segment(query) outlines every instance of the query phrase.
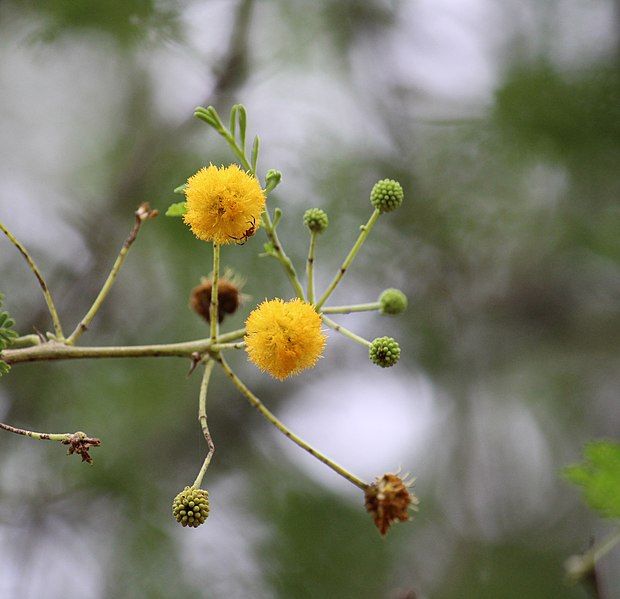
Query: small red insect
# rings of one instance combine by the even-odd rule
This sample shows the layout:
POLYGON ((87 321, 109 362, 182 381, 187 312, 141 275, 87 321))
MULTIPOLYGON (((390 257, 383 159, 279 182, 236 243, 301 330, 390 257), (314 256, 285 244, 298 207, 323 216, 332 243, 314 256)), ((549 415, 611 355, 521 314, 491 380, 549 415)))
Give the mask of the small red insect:
POLYGON ((244 245, 249 238, 255 234, 256 228, 256 221, 254 217, 252 217, 252 220, 247 222, 251 225, 243 234, 241 237, 228 236, 232 239, 236 240, 238 245, 244 245))

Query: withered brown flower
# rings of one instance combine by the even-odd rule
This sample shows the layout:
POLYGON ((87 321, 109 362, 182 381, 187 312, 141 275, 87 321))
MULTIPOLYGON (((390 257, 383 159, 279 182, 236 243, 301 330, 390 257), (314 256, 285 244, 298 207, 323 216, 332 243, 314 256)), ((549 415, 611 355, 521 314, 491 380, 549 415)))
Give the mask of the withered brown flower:
POLYGON ((381 535, 385 535, 393 522, 398 521, 406 521, 410 519, 409 508, 417 512, 418 498, 408 490, 414 484, 414 479, 406 480, 393 473, 387 473, 377 478, 375 482, 368 486, 365 492, 365 506, 368 512, 372 514, 375 523, 381 535))
POLYGON ((82 459, 82 462, 86 462, 92 464, 93 460, 89 453, 89 449, 92 447, 97 447, 101 445, 100 439, 88 437, 83 431, 77 431, 67 439, 61 442, 65 445, 68 445, 68 455, 75 454, 80 455, 82 459))
MULTIPOLYGON (((231 271, 227 270, 218 282, 218 320, 220 324, 226 316, 235 313, 238 308, 245 298, 241 291, 245 282, 243 278, 237 275, 231 271)), ((212 277, 201 277, 201 284, 195 287, 191 292, 189 300, 190 308, 198 314, 208 322, 210 322, 210 308, 212 285, 212 277)))

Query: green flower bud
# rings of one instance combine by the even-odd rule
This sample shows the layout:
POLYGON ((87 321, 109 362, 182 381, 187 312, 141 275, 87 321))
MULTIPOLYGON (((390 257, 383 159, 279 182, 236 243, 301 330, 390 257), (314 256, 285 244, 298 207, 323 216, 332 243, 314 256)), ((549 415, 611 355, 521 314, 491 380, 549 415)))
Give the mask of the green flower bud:
POLYGON ((280 171, 273 169, 269 169, 265 175, 266 189, 265 188, 266 194, 270 192, 278 186, 281 181, 282 175, 280 171))
POLYGON ((408 303, 406 295, 400 290, 394 288, 390 288, 383 291, 379 297, 380 309, 380 314, 396 315, 405 311, 407 307, 408 303))
POLYGON ((305 226, 309 228, 311 232, 321 233, 326 230, 329 224, 328 216, 324 210, 317 208, 311 208, 304 213, 303 220, 305 226))
POLYGON ((399 182, 389 179, 384 179, 377 182, 372 189, 370 196, 371 204, 382 213, 393 211, 401 205, 404 197, 404 192, 399 182))
POLYGON ((400 348, 398 343, 393 338, 387 337, 381 337, 373 340, 369 349, 369 356, 371 361, 375 364, 383 368, 394 366, 398 361, 400 356, 400 348))
POLYGON ((209 512, 209 496, 208 491, 191 487, 185 487, 183 491, 178 494, 173 501, 172 508, 172 512, 175 519, 184 527, 197 527, 207 519, 209 512))

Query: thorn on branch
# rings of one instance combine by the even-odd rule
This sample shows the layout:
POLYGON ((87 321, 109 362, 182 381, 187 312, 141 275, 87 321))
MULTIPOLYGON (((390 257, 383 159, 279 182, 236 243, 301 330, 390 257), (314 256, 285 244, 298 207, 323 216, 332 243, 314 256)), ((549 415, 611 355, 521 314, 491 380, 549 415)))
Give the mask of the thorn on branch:
POLYGON ((189 378, 193 373, 198 365, 202 360, 202 355, 198 352, 193 352, 191 355, 191 362, 189 370, 187 374, 187 378, 189 378))
POLYGON ((66 439, 62 441, 62 444, 69 446, 67 454, 70 455, 75 453, 81 456, 82 462, 86 462, 92 464, 93 460, 89 453, 89 449, 92 447, 97 447, 101 445, 101 440, 97 438, 91 438, 81 431, 77 431, 71 435, 66 439))

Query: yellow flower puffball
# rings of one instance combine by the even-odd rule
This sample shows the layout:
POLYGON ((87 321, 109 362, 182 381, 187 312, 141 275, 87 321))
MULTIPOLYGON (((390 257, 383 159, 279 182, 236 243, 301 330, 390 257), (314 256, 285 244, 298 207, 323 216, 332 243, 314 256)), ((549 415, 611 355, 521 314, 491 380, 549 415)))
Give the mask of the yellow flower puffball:
POLYGON ((286 302, 280 299, 266 300, 251 312, 246 322, 246 350, 251 361, 262 370, 281 380, 314 366, 322 354, 327 339, 321 329, 322 319, 311 304, 297 298, 286 302))
POLYGON ((188 179, 185 191, 187 203, 187 210, 184 216, 184 221, 191 229, 195 236, 202 240, 225 244, 244 241, 255 232, 261 215, 265 206, 265 195, 257 179, 253 176, 241 170, 237 164, 219 168, 213 165, 201 169, 188 179))

